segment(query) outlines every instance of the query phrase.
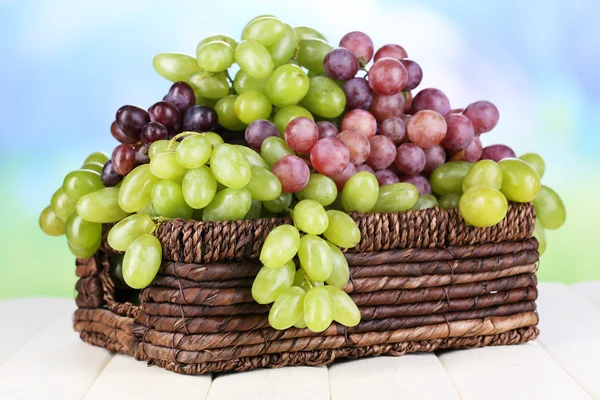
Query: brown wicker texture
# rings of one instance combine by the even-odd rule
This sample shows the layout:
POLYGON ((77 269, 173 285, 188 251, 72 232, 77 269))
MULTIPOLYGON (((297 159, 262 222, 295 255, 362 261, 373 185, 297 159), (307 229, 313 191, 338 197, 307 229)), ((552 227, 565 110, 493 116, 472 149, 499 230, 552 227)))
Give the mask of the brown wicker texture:
POLYGON ((77 261, 77 306, 74 325, 84 341, 181 373, 194 374, 294 365, 325 365, 341 357, 392 355, 449 348, 453 349, 522 343, 537 338, 536 287, 537 241, 531 237, 536 219, 531 204, 510 204, 507 218, 495 227, 480 229, 466 226, 456 210, 433 209, 393 214, 354 215, 362 234, 361 242, 346 253, 351 269, 351 280, 345 288, 359 307, 363 319, 357 327, 347 328, 335 323, 322 333, 296 328, 280 331, 270 328, 267 321, 268 307, 254 303, 250 290, 253 279, 260 267, 257 260, 264 239, 273 227, 291 222, 286 218, 262 220, 225 222, 168 221, 159 227, 156 234, 163 245, 164 261, 157 278, 139 294, 140 305, 116 301, 115 286, 109 271, 111 251, 107 245, 92 258, 77 261))

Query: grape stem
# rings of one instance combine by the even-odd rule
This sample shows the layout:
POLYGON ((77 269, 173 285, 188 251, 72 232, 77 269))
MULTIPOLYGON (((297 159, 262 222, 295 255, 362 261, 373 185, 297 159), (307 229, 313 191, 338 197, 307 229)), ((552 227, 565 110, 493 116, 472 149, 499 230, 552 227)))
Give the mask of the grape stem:
POLYGON ((311 290, 314 286, 312 282, 306 273, 304 273, 304 279, 307 284, 308 285, 311 290))
POLYGON ((174 151, 175 143, 179 138, 189 136, 204 136, 204 134, 203 133, 188 131, 187 132, 183 132, 176 135, 170 140, 167 149, 168 152, 174 151))

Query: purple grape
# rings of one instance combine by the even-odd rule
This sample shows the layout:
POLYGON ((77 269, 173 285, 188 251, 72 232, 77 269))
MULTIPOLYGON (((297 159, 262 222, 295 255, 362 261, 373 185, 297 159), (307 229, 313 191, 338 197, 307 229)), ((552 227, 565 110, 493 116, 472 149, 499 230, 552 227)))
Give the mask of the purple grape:
POLYGON ((350 159, 350 155, 348 147, 343 142, 336 138, 325 138, 319 139, 310 152, 310 162, 315 169, 320 173, 324 175, 331 176, 342 173, 346 167, 350 159))
POLYGON ((403 90, 408 91, 415 89, 421 82, 423 77, 423 73, 421 68, 419 64, 411 60, 404 59, 400 61, 406 69, 408 76, 406 85, 403 90))
POLYGON ((318 127, 314 121, 306 117, 299 117, 291 120, 285 129, 284 136, 286 142, 290 148, 299 153, 308 154, 318 139, 319 133, 318 127))
POLYGON ((341 191, 348 180, 357 173, 355 166, 349 162, 341 173, 331 176, 331 178, 335 183, 338 191, 341 191))
POLYGON ((113 151, 111 159, 113 168, 119 175, 126 176, 135 166, 135 151, 131 145, 125 144, 119 144, 113 151))
POLYGON ((374 174, 378 181, 379 185, 379 186, 390 185, 388 184, 398 183, 399 181, 397 174, 392 171, 388 169, 383 169, 375 172, 374 173, 374 174))
POLYGON ((326 121, 319 121, 321 122, 317 122, 317 124, 319 132, 319 139, 321 139, 329 137, 335 137, 339 134, 339 130, 337 128, 333 123, 326 121))
POLYGON ((256 120, 248 125, 245 131, 245 139, 249 146, 258 151, 260 150, 262 143, 266 138, 271 136, 280 137, 280 133, 278 129, 275 124, 267 120, 262 119, 260 120, 256 120))
POLYGON ((350 154, 350 163, 356 166, 364 163, 367 159, 370 153, 370 143, 368 138, 364 135, 358 132, 350 130, 344 130, 336 137, 340 140, 345 143, 349 150, 350 154))
POLYGON ((405 50, 402 46, 395 44, 386 44, 377 50, 374 59, 375 62, 382 58, 388 57, 393 58, 400 60, 407 58, 408 56, 405 50))
POLYGON ((111 125, 110 130, 112 135, 118 142, 126 144, 132 144, 137 143, 137 140, 126 135, 124 133, 119 127, 116 120, 111 125))
POLYGON ((473 163, 479 161, 482 155, 483 147, 480 138, 477 136, 475 136, 471 143, 467 147, 456 152, 450 151, 451 161, 465 161, 473 163))
POLYGON ((356 167, 356 172, 369 172, 373 174, 375 174, 375 172, 370 166, 366 164, 363 164, 356 167))
POLYGON ((280 159, 273 165, 272 172, 280 181, 282 186, 282 191, 286 193, 295 193, 303 189, 308 183, 310 176, 310 171, 308 166, 302 158, 292 155, 285 156, 280 159))
POLYGON ((168 138, 169 134, 167 128, 163 125, 157 122, 151 122, 146 124, 142 130, 140 138, 143 144, 148 145, 148 146, 154 142, 160 140, 164 140, 168 138))
POLYGON ((369 156, 365 162, 375 170, 380 170, 389 167, 394 161, 396 157, 396 147, 392 141, 392 140, 385 136, 377 135, 370 139, 370 144, 371 150, 369 156))
POLYGON ((426 162, 424 167, 423 172, 427 174, 431 172, 441 165, 446 161, 446 153, 441 145, 436 145, 427 149, 423 149, 426 157, 426 162))
POLYGON ((449 100, 444 93, 437 89, 433 88, 422 89, 413 99, 412 104, 412 110, 413 114, 423 110, 432 110, 437 112, 443 116, 447 115, 451 109, 449 100))
POLYGON ((361 109, 356 109, 347 113, 344 117, 341 123, 341 130, 344 131, 350 130, 351 131, 355 131, 362 134, 369 139, 375 135, 377 131, 377 122, 374 116, 368 111, 361 109))
POLYGON ((388 137, 396 144, 401 144, 406 134, 406 125, 403 119, 399 117, 390 117, 383 121, 380 126, 380 134, 388 137))
POLYGON ((466 117, 470 119, 473 124, 476 133, 477 135, 491 131, 496 125, 499 119, 499 112, 495 105, 488 101, 478 101, 471 104, 462 112, 466 117))
POLYGON ((346 110, 361 109, 367 109, 370 107, 373 100, 373 92, 368 82, 363 78, 357 77, 349 80, 344 84, 343 88, 346 98, 346 110))
POLYGON ((354 56, 365 66, 371 59, 373 55, 374 49, 373 43, 370 37, 364 33, 359 31, 356 31, 345 34, 342 38, 340 42, 339 46, 347 49, 351 51, 354 56))
POLYGON ((465 116, 461 114, 450 114, 445 117, 447 125, 447 133, 441 143, 442 147, 448 150, 459 150, 468 146, 476 135, 471 121, 465 116))
POLYGON ((185 111, 194 105, 196 101, 194 92, 191 86, 185 82, 177 82, 172 85, 167 94, 162 100, 166 101, 176 106, 182 115, 186 112, 185 111))
POLYGON ((510 147, 500 144, 496 144, 498 145, 493 145, 485 147, 482 152, 480 159, 484 160, 488 159, 497 162, 503 159, 508 158, 516 158, 516 154, 510 147))
POLYGON ((214 109, 207 106, 198 105, 194 105, 185 112, 183 119, 183 128, 185 131, 202 132, 212 131, 217 128, 218 119, 217 114, 214 109))
POLYGON ((168 131, 171 137, 178 133, 180 133, 182 128, 182 121, 181 114, 176 106, 166 101, 159 101, 149 108, 150 119, 154 122, 161 123, 168 131))
POLYGON ((423 176, 419 175, 412 176, 404 176, 400 177, 400 182, 404 182, 413 184, 417 188, 419 195, 430 194, 432 193, 431 186, 427 178, 423 176))
POLYGON ((354 77, 358 71, 360 66, 357 59, 350 50, 341 47, 332 50, 325 56, 323 64, 326 73, 334 80, 348 80, 354 77))
POLYGON ((402 115, 404 110, 405 100, 402 93, 398 93, 390 96, 374 94, 372 102, 369 111, 371 112, 378 122, 382 122, 386 119, 394 116, 398 117, 402 115))
POLYGON ((416 175, 422 172, 426 163, 426 156, 423 149, 412 143, 406 143, 401 145, 397 148, 397 152, 394 164, 402 174, 411 176, 416 175))
POLYGON ((135 152, 135 164, 136 166, 144 164, 148 164, 150 161, 148 154, 149 146, 142 144, 137 144, 132 146, 135 152))
POLYGON ((370 69, 368 74, 369 84, 370 86, 376 94, 385 95, 393 95, 402 91, 406 86, 408 79, 408 74, 406 69, 400 61, 392 58, 382 58, 374 63, 370 69))
POLYGON ((124 176, 118 174, 114 169, 112 165, 112 161, 108 160, 104 165, 102 169, 101 175, 101 179, 104 186, 109 187, 113 187, 120 183, 124 176))
POLYGON ((116 120, 118 127, 122 133, 136 142, 139 141, 141 132, 143 128, 150 120, 149 113, 144 109, 131 105, 127 105, 120 107, 116 114, 116 120))

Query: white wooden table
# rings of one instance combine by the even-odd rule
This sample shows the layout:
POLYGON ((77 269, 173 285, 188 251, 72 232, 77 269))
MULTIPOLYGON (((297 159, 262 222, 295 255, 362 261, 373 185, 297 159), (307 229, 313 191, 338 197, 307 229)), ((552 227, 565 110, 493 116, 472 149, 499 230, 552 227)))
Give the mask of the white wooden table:
POLYGON ((512 399, 600 399, 600 281, 569 286, 542 282, 538 302, 542 334, 536 342, 521 345, 392 357, 383 357, 337 362, 329 367, 294 367, 238 373, 197 376, 178 375, 120 355, 113 356, 105 350, 83 343, 71 327, 71 318, 75 307, 72 300, 54 299, 21 299, 0 301, 0 400, 25 399, 97 400, 176 399, 240 400, 249 399, 341 399, 345 400, 428 399, 512 399))

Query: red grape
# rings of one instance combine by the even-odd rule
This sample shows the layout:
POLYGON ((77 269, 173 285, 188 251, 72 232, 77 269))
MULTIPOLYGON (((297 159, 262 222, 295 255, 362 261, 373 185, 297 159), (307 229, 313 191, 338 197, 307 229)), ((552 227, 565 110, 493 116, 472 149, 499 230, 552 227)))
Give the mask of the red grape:
POLYGON ((132 146, 135 152, 135 160, 136 166, 144 164, 148 164, 150 161, 148 153, 149 147, 149 146, 139 143, 141 144, 136 144, 132 146))
POLYGON ((148 111, 151 120, 160 123, 166 127, 171 137, 180 132, 182 128, 182 121, 181 114, 177 108, 177 107, 170 103, 165 101, 160 101, 151 106, 148 111))
POLYGON ((471 143, 465 148, 457 152, 450 152, 451 156, 451 161, 460 161, 475 162, 479 160, 482 156, 483 148, 480 138, 477 136, 475 136, 471 143))
POLYGON ((111 159, 112 161, 112 166, 117 173, 124 176, 128 174, 135 166, 135 151, 131 145, 125 144, 121 144, 116 147, 113 151, 111 159))
POLYGON ((116 120, 111 125, 110 130, 112 135, 118 142, 126 144, 132 144, 137 143, 138 140, 137 140, 126 135, 125 134, 119 127, 116 120))
POLYGON ((385 95, 392 95, 401 92, 406 86, 408 79, 408 74, 406 69, 400 61, 392 58, 382 58, 374 63, 369 70, 368 77, 369 84, 375 93, 385 95))
POLYGON ((356 167, 356 172, 369 172, 373 174, 375 174, 375 172, 370 166, 366 164, 363 164, 356 167))
POLYGON ((379 186, 390 185, 388 184, 398 183, 399 181, 397 174, 392 171, 388 169, 384 169, 374 172, 374 174, 378 180, 379 186))
POLYGON ((339 191, 341 191, 348 180, 357 173, 355 166, 349 162, 341 173, 331 176, 331 178, 335 183, 339 191))
POLYGON ((116 114, 116 121, 121 132, 136 142, 139 141, 140 136, 143 126, 150 122, 150 117, 147 111, 138 107, 131 105, 127 105, 120 107, 116 114))
POLYGON ((411 114, 412 112, 412 107, 413 97, 412 92, 408 91, 409 92, 403 92, 405 96, 405 102, 404 106, 403 111, 405 114, 411 114))
POLYGON ((446 150, 459 150, 468 146, 476 135, 472 123, 468 118, 461 114, 450 114, 445 117, 447 125, 447 132, 445 137, 441 144, 446 150))
POLYGON ((342 47, 334 49, 327 54, 324 59, 323 64, 326 73, 334 80, 348 80, 354 77, 358 71, 360 66, 358 60, 351 51, 342 47))
POLYGON ((266 138, 271 136, 280 137, 280 133, 278 129, 275 124, 270 121, 262 119, 264 120, 256 120, 248 125, 245 131, 245 139, 249 146, 258 151, 260 150, 262 143, 266 138))
POLYGON ((355 131, 360 133, 364 135, 368 138, 372 137, 376 134, 377 130, 377 122, 374 116, 368 111, 361 109, 356 109, 347 113, 344 117, 341 124, 341 131, 350 130, 355 131))
POLYGON ((214 109, 207 106, 198 105, 194 105, 185 112, 183 119, 183 127, 185 131, 202 132, 212 131, 217 127, 218 119, 217 114, 214 109))
POLYGON ((317 142, 310 151, 310 161, 314 168, 320 173, 329 176, 337 175, 345 169, 350 157, 349 149, 343 142, 336 138, 325 138, 317 141, 317 142))
POLYGON ((423 77, 423 73, 421 68, 419 64, 411 60, 405 59, 400 61, 406 69, 407 73, 407 82, 403 90, 408 91, 415 89, 421 82, 423 77))
POLYGON ((102 169, 101 175, 101 179, 104 186, 109 187, 113 187, 120 183, 124 176, 118 174, 114 169, 112 165, 112 161, 108 160, 104 165, 102 169))
POLYGON ((515 153, 510 147, 500 144, 496 144, 498 145, 494 145, 488 146, 483 148, 482 153, 480 159, 483 160, 488 159, 497 162, 503 159, 508 158, 517 158, 515 153))
POLYGON ((336 137, 339 133, 338 129, 333 123, 326 121, 318 121, 317 124, 319 131, 319 139, 322 139, 328 137, 336 137))
POLYGON ((143 144, 148 145, 152 144, 154 142, 159 140, 163 140, 167 139, 169 135, 167 129, 161 124, 157 122, 150 122, 145 125, 142 131, 140 138, 143 144))
POLYGON ((386 44, 377 50, 374 59, 375 62, 382 58, 389 57, 394 58, 398 60, 403 60, 401 59, 409 58, 405 50, 402 46, 395 44, 386 44))
POLYGON ((392 140, 385 136, 377 135, 370 139, 371 151, 367 160, 366 163, 375 170, 380 170, 386 168, 392 164, 396 156, 396 148, 392 140))
POLYGON ((469 105, 463 112, 466 117, 470 119, 473 124, 476 134, 482 134, 490 131, 497 125, 499 118, 499 112, 495 105, 488 101, 478 101, 469 105))
POLYGON ((373 101, 373 92, 368 82, 363 78, 357 77, 349 80, 344 84, 343 88, 346 98, 346 110, 361 109, 368 109, 373 101))
POLYGON ((437 89, 433 88, 428 88, 420 91, 414 98, 412 102, 412 108, 413 114, 423 110, 433 110, 444 116, 448 114, 451 109, 449 100, 444 93, 437 89))
POLYGON ((400 182, 404 182, 413 184, 418 189, 419 195, 430 194, 432 193, 431 187, 428 179, 420 175, 415 175, 413 176, 404 176, 400 177, 400 182))
POLYGON ((373 55, 374 49, 373 43, 370 37, 364 33, 359 31, 355 31, 346 34, 342 38, 340 42, 339 46, 347 49, 351 51, 354 55, 362 64, 362 65, 366 65, 371 59, 373 55))
POLYGON ((383 121, 380 126, 380 133, 385 136, 389 137, 396 145, 402 142, 405 136, 406 132, 406 125, 403 119, 399 117, 390 117, 383 121))
POLYGON ((424 173, 429 173, 431 172, 446 161, 446 154, 444 150, 441 145, 436 145, 427 149, 423 149, 426 157, 426 161, 425 166, 423 170, 424 173))
POLYGON ((405 103, 404 97, 402 93, 398 93, 390 96, 375 94, 369 110, 378 122, 383 122, 385 119, 396 116, 397 117, 402 115, 405 103))
POLYGON ((407 134, 411 142, 423 148, 429 148, 441 142, 445 137, 447 129, 447 125, 443 116, 435 111, 427 110, 422 110, 413 115, 407 125, 407 134))
POLYGON ((290 147, 297 152, 307 154, 318 139, 319 134, 318 125, 310 119, 306 117, 298 117, 290 121, 287 126, 284 134, 285 140, 290 147))
POLYGON ((300 191, 307 185, 310 175, 310 171, 308 166, 302 158, 292 155, 285 156, 280 159, 273 165, 272 172, 280 180, 282 187, 282 191, 288 193, 294 193, 300 191))
POLYGON ((358 132, 349 130, 344 130, 336 137, 340 140, 348 147, 350 155, 350 163, 356 166, 361 164, 365 162, 369 155, 370 151, 370 143, 366 136, 358 132))
POLYGON ((394 164, 403 175, 416 175, 422 172, 426 163, 426 156, 423 149, 412 143, 407 143, 400 145, 397 149, 397 153, 394 164))
POLYGON ((167 94, 162 100, 166 101, 176 106, 182 115, 186 112, 185 111, 194 105, 196 101, 194 92, 191 86, 185 82, 177 82, 172 85, 167 94))

